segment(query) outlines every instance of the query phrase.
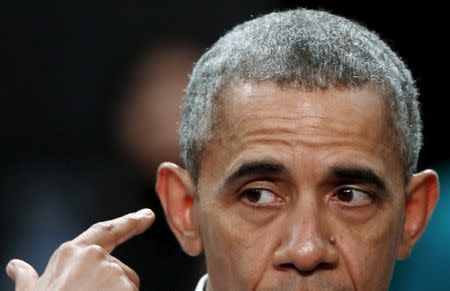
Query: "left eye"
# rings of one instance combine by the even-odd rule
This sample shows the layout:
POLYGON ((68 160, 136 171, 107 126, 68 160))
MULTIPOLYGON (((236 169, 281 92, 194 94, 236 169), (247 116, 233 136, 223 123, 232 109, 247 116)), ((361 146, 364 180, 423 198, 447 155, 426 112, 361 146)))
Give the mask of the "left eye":
POLYGON ((271 203, 278 202, 281 198, 269 190, 263 189, 249 189, 244 191, 239 195, 243 198, 243 199, 250 203, 254 204, 258 204, 262 205, 271 203))
POLYGON ((373 201, 373 197, 368 193, 364 191, 353 188, 347 187, 345 187, 340 189, 335 193, 334 197, 345 204, 352 206, 363 206, 369 204, 373 201))

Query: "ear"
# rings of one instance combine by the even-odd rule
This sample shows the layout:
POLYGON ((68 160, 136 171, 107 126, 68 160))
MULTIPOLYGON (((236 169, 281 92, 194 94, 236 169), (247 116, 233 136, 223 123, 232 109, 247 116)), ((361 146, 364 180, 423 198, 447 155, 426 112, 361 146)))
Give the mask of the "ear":
POLYGON ((198 227, 193 214, 193 208, 195 196, 195 185, 189 173, 184 169, 172 163, 164 163, 160 165, 157 173, 156 192, 157 192, 165 214, 168 223, 172 231, 177 238, 184 251, 191 256, 196 256, 200 254, 203 248, 201 238, 198 227))
POLYGON ((439 192, 438 176, 436 172, 431 170, 426 170, 424 171, 413 175, 407 185, 405 205, 405 220, 402 235, 397 254, 398 259, 406 259, 409 255, 413 247, 424 232, 427 224, 433 212, 438 200, 439 192))

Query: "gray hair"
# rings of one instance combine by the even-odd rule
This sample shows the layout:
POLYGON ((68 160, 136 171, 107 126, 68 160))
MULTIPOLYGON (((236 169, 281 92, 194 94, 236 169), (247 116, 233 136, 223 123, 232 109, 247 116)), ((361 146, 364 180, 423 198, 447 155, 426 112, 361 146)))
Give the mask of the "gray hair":
POLYGON ((306 89, 324 89, 336 86, 347 88, 358 87, 368 84, 373 85, 386 96, 391 113, 396 142, 408 177, 416 171, 418 157, 422 144, 422 124, 419 107, 417 88, 409 70, 404 63, 377 34, 358 24, 345 18, 322 11, 301 9, 271 13, 246 22, 237 26, 217 41, 199 60, 193 70, 187 90, 180 128, 181 157, 187 170, 196 178, 201 154, 213 134, 214 127, 217 122, 217 97, 230 82, 238 80, 249 80, 283 82, 300 86, 306 89))

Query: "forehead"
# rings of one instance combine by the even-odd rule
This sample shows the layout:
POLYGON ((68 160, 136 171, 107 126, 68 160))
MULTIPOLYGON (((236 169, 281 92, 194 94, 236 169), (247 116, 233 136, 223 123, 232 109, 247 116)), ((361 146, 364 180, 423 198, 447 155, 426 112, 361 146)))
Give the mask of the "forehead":
POLYGON ((222 93, 220 101, 221 107, 217 131, 218 136, 226 136, 228 140, 238 141, 248 135, 265 135, 276 136, 280 135, 292 141, 300 141, 304 144, 327 141, 332 143, 334 139, 340 139, 344 137, 352 138, 355 142, 359 141, 372 142, 384 136, 388 136, 389 123, 385 99, 370 87, 349 89, 343 88, 331 88, 323 90, 306 91, 292 86, 281 86, 271 82, 266 81, 262 82, 240 82, 226 88, 222 93), (327 140, 318 140, 318 136, 327 140))
POLYGON ((244 160, 259 157, 289 161, 295 161, 294 157, 303 157, 302 163, 308 157, 316 162, 327 160, 330 164, 333 160, 357 158, 367 166, 378 167, 379 172, 386 171, 386 162, 397 168, 400 163, 390 124, 385 98, 370 86, 359 88, 334 88, 308 91, 292 86, 281 86, 273 82, 263 81, 261 82, 237 82, 227 87, 220 96, 220 108, 218 112, 218 125, 215 129, 214 137, 208 145, 201 161, 201 169, 212 160, 218 165, 223 164, 222 172, 228 170, 244 160))
POLYGON ((388 120, 387 109, 385 98, 370 86, 358 88, 335 88, 309 90, 287 85, 280 85, 270 81, 244 81, 233 83, 223 90, 219 99, 222 114, 220 121, 227 125, 234 122, 233 118, 249 118, 261 115, 266 117, 266 115, 301 121, 310 118, 323 118, 330 121, 345 122, 355 118, 362 122, 382 122, 386 124, 388 120))

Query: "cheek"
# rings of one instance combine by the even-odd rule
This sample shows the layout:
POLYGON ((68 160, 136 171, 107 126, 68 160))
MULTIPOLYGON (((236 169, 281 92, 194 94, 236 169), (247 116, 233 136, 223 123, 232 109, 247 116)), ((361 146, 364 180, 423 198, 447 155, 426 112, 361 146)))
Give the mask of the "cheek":
POLYGON ((345 225, 340 235, 338 235, 338 244, 343 261, 341 263, 345 264, 348 271, 353 281, 359 289, 372 291, 381 290, 387 290, 395 262, 396 258, 395 251, 399 241, 399 234, 401 230, 401 220, 398 215, 394 215, 392 213, 384 213, 383 217, 379 217, 361 225, 345 225))
POLYGON ((205 251, 205 255, 209 272, 221 276, 213 280, 219 284, 237 284, 232 286, 230 285, 224 286, 229 290, 247 290, 256 285, 265 272, 271 268, 271 261, 273 252, 276 246, 276 235, 275 226, 273 221, 263 225, 257 225, 248 217, 242 215, 239 210, 235 208, 225 209, 220 209, 212 205, 203 211, 204 217, 203 221, 209 221, 201 226, 201 230, 205 251), (208 211, 208 209, 214 209, 217 211, 208 211))

